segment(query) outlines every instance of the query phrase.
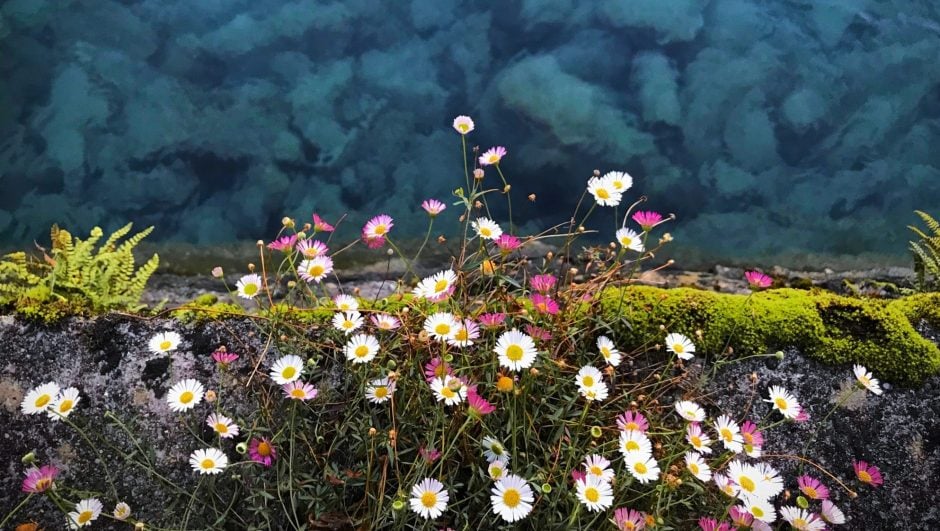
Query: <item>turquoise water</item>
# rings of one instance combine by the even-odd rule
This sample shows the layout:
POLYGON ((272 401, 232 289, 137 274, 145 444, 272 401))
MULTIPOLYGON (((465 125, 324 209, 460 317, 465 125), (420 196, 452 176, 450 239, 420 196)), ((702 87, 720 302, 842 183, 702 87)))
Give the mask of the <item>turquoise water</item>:
POLYGON ((913 209, 932 210, 940 198, 940 8, 934 2, 698 0, 528 0, 496 3, 452 0, 373 1, 9 0, 0 3, 0 243, 9 247, 43 239, 54 221, 80 232, 96 225, 114 229, 128 220, 157 226, 156 239, 204 244, 271 237, 285 214, 307 221, 314 210, 333 219, 347 213, 353 230, 377 212, 395 216, 397 230, 421 236, 425 220, 417 205, 428 196, 446 200, 463 179, 459 137, 449 126, 455 115, 469 114, 477 121, 471 145, 506 145, 510 153, 502 165, 513 185, 515 222, 532 231, 562 221, 574 206, 592 169, 628 171, 635 179, 634 196, 648 195, 648 208, 678 215, 672 231, 677 248, 736 260, 799 254, 904 257, 913 209))

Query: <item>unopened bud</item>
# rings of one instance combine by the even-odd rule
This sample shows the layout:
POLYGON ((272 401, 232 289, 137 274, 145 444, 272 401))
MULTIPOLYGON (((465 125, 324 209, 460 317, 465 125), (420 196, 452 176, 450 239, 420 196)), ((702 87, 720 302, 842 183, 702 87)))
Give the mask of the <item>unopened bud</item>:
POLYGON ((249 263, 247 266, 249 272, 254 272, 256 267, 254 263, 249 263))
POLYGON ((476 200, 473 205, 476 209, 480 209, 483 207, 483 203, 481 201, 477 200, 476 200))
POLYGON ((480 180, 484 179, 484 171, 480 168, 478 168, 474 170, 473 174, 475 179, 480 180))
POLYGON ((290 289, 292 289, 296 287, 297 285, 296 281, 295 281, 292 280, 287 282, 287 287, 290 289))
POLYGON ((30 451, 21 458, 21 462, 26 465, 29 465, 35 462, 36 458, 36 456, 34 452, 30 451))
POLYGON ((264 245, 264 241, 259 239, 258 241, 257 239, 256 245, 259 247, 263 247, 264 245))
POLYGON ((537 368, 533 367, 531 367, 529 371, 532 376, 537 376, 539 375, 539 371, 537 368))
POLYGON ((796 498, 796 503, 800 508, 804 509, 808 509, 809 505, 809 501, 803 496, 801 495, 796 498))
POLYGON ((548 494, 552 492, 552 487, 551 485, 547 483, 543 483, 540 488, 541 488, 541 490, 544 494, 548 494))
POLYGON ((208 403, 212 403, 216 401, 217 399, 217 394, 214 390, 210 389, 205 392, 204 398, 208 403))
POLYGON ((446 239, 443 235, 439 235, 437 239, 437 240, 439 244, 443 244, 446 243, 447 240, 446 239))
POLYGON ((396 499, 392 504, 392 508, 396 511, 400 511, 404 509, 405 507, 405 502, 400 499, 396 499))
POLYGON ((295 221, 289 217, 283 217, 282 220, 282 225, 287 228, 293 228, 295 225, 295 221))
POLYGON ((775 355, 779 360, 783 360, 785 358, 785 354, 784 351, 781 350, 776 352, 775 355))
POLYGON ((224 276, 224 272, 222 267, 218 266, 215 266, 211 271, 211 275, 215 278, 220 278, 224 276))
MULTIPOLYGON (((303 233, 308 232, 312 229, 312 225, 309 223, 305 223, 302 228, 303 233)), ((301 234, 298 234, 298 238, 302 237, 301 234)), ((303 237, 307 236, 304 233, 303 237)))
POLYGON ((368 431, 368 435, 371 437, 374 437, 377 433, 377 429, 373 427, 370 427, 368 431))
POLYGON ((394 429, 392 429, 388 431, 388 435, 389 439, 394 441, 395 440, 397 436, 397 431, 394 429))
POLYGON ((536 194, 532 193, 534 194, 529 194, 528 199, 529 201, 534 202, 536 201, 536 194))
POLYGON ((511 189, 511 185, 507 184, 506 184, 503 189, 503 193, 509 193, 509 192, 511 189))
POLYGON ((600 170, 596 169, 594 170, 593 171, 593 176, 597 177, 600 176, 600 170))

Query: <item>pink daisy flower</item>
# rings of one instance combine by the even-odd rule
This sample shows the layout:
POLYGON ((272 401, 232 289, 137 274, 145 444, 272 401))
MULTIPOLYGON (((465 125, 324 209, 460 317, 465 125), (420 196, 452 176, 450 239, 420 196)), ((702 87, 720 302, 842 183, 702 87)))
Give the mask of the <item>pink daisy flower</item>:
POLYGON ((433 199, 427 199, 422 202, 421 207, 432 217, 436 216, 446 209, 446 205, 440 201, 433 199))
POLYGON ((494 165, 498 165, 503 157, 507 156, 507 151, 505 147, 501 146, 497 146, 489 149, 480 156, 478 160, 481 166, 494 165))
POLYGON ((578 469, 573 469, 571 472, 571 476, 574 483, 582 482, 586 480, 587 474, 585 471, 578 469))
POLYGON ((743 423, 740 428, 745 448, 745 452, 754 457, 758 457, 764 442, 763 434, 758 429, 757 425, 748 420, 743 423))
POLYGON ((701 530, 702 531, 732 531, 730 524, 723 522, 719 523, 716 519, 703 517, 699 519, 698 524, 701 530))
POLYGON ((626 411, 616 418, 617 427, 622 431, 636 431, 644 433, 649 429, 649 425, 645 416, 638 412, 626 411))
POLYGON ((481 324, 486 327, 498 327, 502 325, 506 318, 506 314, 497 312, 498 313, 485 313, 480 315, 478 319, 481 324))
POLYGON ((377 328, 381 330, 394 330, 400 327, 401 323, 398 318, 388 314, 381 313, 379 314, 374 314, 369 318, 377 328))
POLYGON ((547 341, 552 338, 551 334, 546 330, 537 326, 530 324, 526 324, 525 329, 526 333, 531 337, 538 340, 547 341))
POLYGON ((646 517, 645 513, 631 509, 625 508, 617 508, 614 513, 614 522, 619 531, 640 531, 645 528, 646 521, 646 517))
POLYGON ((328 223, 320 217, 317 213, 313 213, 313 223, 315 232, 332 232, 336 229, 334 226, 328 223))
POLYGON ((371 240, 376 240, 381 239, 383 244, 385 238, 393 227, 394 223, 392 218, 385 214, 381 214, 370 219, 362 228, 362 237, 367 243, 371 240))
POLYGON ((304 239, 297 241, 296 250, 304 257, 310 259, 326 255, 329 250, 325 244, 317 240, 304 239))
POLYGON ((363 241, 369 249, 378 249, 383 247, 387 239, 383 237, 367 238, 363 234, 363 241))
POLYGON ((534 275, 530 280, 530 285, 531 289, 543 294, 551 291, 556 286, 557 279, 554 275, 548 274, 534 275))
POLYGON ((804 423, 810 421, 810 416, 807 410, 801 406, 799 406, 799 411, 797 415, 793 420, 798 423, 804 423))
POLYGON ((277 458, 277 451, 273 444, 268 438, 263 437, 251 439, 249 446, 249 455, 252 460, 266 467, 270 467, 277 458))
POLYGON ((801 492, 808 498, 815 500, 829 499, 829 491, 819 480, 808 475, 803 475, 798 478, 798 485, 801 492))
POLYGON ((59 471, 55 466, 49 465, 45 465, 39 468, 34 467, 30 468, 25 471, 25 477, 22 483, 21 491, 29 493, 42 493, 54 486, 54 480, 59 471))
POLYGON ((318 395, 318 390, 308 383, 305 383, 299 380, 295 380, 282 386, 282 388, 286 398, 303 401, 314 399, 318 395))
POLYGON ((739 528, 750 528, 753 522, 754 518, 752 514, 738 506, 732 506, 729 510, 729 516, 731 519, 733 524, 739 528))
POLYGON ((287 252, 291 250, 294 246, 297 240, 297 234, 293 234, 288 236, 283 236, 272 242, 267 245, 267 248, 272 250, 279 251, 287 252))
POLYGON ((856 475, 859 480, 873 487, 879 486, 883 484, 883 478, 880 471, 877 466, 871 465, 864 461, 857 461, 853 459, 853 466, 856 475))
POLYGON ((552 315, 559 313, 559 306, 552 298, 539 293, 531 296, 531 302, 540 313, 546 313, 552 315))
POLYGON ((750 287, 755 290, 762 289, 772 286, 773 280, 769 276, 761 272, 755 270, 755 271, 745 271, 745 277, 750 287))
POLYGON ((235 361, 239 358, 239 355, 231 352, 227 351, 225 347, 218 347, 220 348, 213 352, 211 356, 214 361, 222 366, 226 366, 231 363, 235 361))
POLYGON ((651 211, 639 211, 633 214, 632 219, 641 226, 644 231, 649 231, 659 223, 661 222, 663 218, 661 214, 651 211))
POLYGON ((495 410, 495 406, 494 406, 484 398, 478 394, 476 384, 467 388, 467 398, 469 410, 470 413, 475 415, 481 417, 493 412, 495 410))
POLYGON ((440 357, 434 357, 424 366, 424 372, 427 382, 430 383, 434 380, 440 378, 445 378, 445 376, 453 376, 453 372, 447 363, 440 357))
POLYGON ((433 448, 428 449, 422 445, 419 449, 419 453, 424 460, 428 463, 432 463, 438 459, 442 455, 440 451, 433 448))
POLYGON ((495 245, 499 248, 500 252, 504 255, 508 254, 521 246, 521 242, 518 237, 504 233, 494 240, 495 245))

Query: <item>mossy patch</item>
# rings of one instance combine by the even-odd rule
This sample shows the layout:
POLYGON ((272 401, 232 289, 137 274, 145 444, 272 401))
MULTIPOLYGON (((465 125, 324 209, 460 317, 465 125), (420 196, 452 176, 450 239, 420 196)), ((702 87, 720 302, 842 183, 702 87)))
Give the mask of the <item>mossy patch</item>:
POLYGON ((683 288, 668 290, 651 287, 636 286, 620 289, 610 289, 601 294, 599 311, 604 320, 611 323, 626 322, 618 330, 622 342, 632 348, 661 341, 666 334, 659 327, 663 324, 669 332, 678 332, 694 338, 697 330, 702 330, 702 339, 696 341, 700 352, 719 353, 728 344, 737 356, 767 353, 794 346, 807 355, 828 364, 860 363, 872 370, 878 377, 904 385, 916 385, 940 370, 940 351, 933 343, 919 335, 912 325, 921 319, 940 323, 939 297, 935 295, 915 296, 894 301, 849 298, 826 292, 789 289, 770 290, 749 296, 725 294, 683 288))

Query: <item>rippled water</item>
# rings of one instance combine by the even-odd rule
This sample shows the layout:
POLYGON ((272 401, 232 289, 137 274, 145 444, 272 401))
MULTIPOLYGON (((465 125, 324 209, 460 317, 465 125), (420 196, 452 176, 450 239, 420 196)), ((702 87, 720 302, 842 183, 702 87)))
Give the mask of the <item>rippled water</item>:
MULTIPOLYGON (((501 165, 513 185, 515 220, 527 231, 554 224, 570 213, 593 169, 628 171, 635 179, 634 196, 649 195, 647 207, 679 216, 673 227, 677 249, 727 258, 755 259, 798 254, 861 255, 874 260, 903 258, 914 209, 931 210, 940 198, 940 61, 940 9, 933 2, 698 0, 527 0, 509 3, 449 0, 375 1, 8 0, 0 4, 0 184, 0 241, 11 246, 42 239, 53 221, 83 231, 96 224, 115 229, 125 221, 156 225, 158 239, 204 244, 271 237, 285 214, 305 220, 315 211, 334 218, 347 213, 354 228, 381 211, 396 217, 396 229, 420 236, 426 221, 416 207, 426 196, 446 199, 463 180, 459 136, 449 127, 454 115, 469 114, 477 121, 470 145, 506 145, 510 153, 501 165)), ((606 218, 596 226, 610 233, 614 224, 606 218)))

